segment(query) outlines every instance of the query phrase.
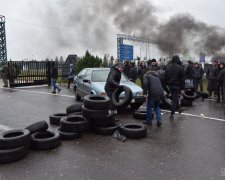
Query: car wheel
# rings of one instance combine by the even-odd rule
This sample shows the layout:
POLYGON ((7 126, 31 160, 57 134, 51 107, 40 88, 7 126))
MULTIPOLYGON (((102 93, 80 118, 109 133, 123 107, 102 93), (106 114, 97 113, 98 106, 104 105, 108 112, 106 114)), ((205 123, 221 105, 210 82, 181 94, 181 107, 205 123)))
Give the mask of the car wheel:
POLYGON ((80 101, 81 100, 81 96, 78 94, 77 89, 75 86, 74 89, 75 100, 80 101))

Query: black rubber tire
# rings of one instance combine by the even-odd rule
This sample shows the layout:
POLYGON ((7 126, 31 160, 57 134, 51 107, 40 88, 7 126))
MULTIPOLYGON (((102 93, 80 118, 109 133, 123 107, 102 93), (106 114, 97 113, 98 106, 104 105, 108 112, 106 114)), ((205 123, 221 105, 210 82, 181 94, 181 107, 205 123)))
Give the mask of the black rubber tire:
POLYGON ((189 100, 193 100, 197 98, 198 97, 197 93, 189 89, 186 90, 185 89, 183 94, 182 94, 184 98, 184 99, 189 100))
POLYGON ((72 115, 62 118, 60 122, 61 130, 65 132, 82 132, 86 131, 90 129, 90 121, 82 116, 78 115, 72 115))
POLYGON ((181 104, 181 106, 192 106, 192 102, 194 101, 182 99, 181 104))
POLYGON ((31 135, 30 131, 26 129, 15 129, 13 130, 9 130, 1 133, 0 136, 0 149, 10 149, 19 147, 23 146, 27 146, 30 143, 31 135))
POLYGON ((78 112, 76 112, 66 115, 69 116, 74 115, 78 115, 82 116, 82 111, 78 112))
POLYGON ((116 107, 120 107, 129 105, 131 103, 132 97, 132 92, 130 88, 126 86, 123 85, 119 87, 120 88, 115 89, 112 95, 112 102, 116 107), (125 97, 121 100, 119 100, 119 95, 124 91, 125 93, 125 97))
MULTIPOLYGON (((171 95, 170 97, 166 95, 165 95, 160 106, 160 108, 165 109, 171 109, 172 103, 171 95)), ((183 96, 180 96, 179 99, 179 107, 181 104, 181 102, 183 98, 183 96)))
POLYGON ((87 118, 88 119, 102 119, 107 118, 109 114, 109 110, 108 109, 100 110, 94 110, 88 109, 83 106, 82 107, 82 113, 83 117, 87 118))
POLYGON ((144 103, 130 103, 130 106, 133 111, 139 109, 142 105, 144 103))
POLYGON ((196 94, 199 94, 201 98, 208 98, 209 96, 209 94, 205 92, 199 92, 196 94))
POLYGON ((61 118, 65 117, 66 116, 68 115, 65 113, 57 113, 55 114, 51 114, 53 115, 49 116, 49 120, 50 124, 57 125, 61 124, 60 123, 61 118))
POLYGON ((133 116, 135 119, 146 120, 147 116, 147 111, 145 110, 136 110, 133 112, 133 116))
POLYGON ((147 129, 145 125, 143 124, 132 123, 128 123, 128 124, 123 125, 119 127, 119 131, 120 133, 128 138, 143 138, 147 136, 147 129))
POLYGON ((28 125, 25 129, 29 130, 31 134, 33 134, 40 131, 44 131, 48 129, 49 126, 48 125, 46 121, 39 121, 35 123, 34 123, 29 126, 28 125))
POLYGON ((28 146, 23 146, 15 148, 12 149, 0 150, 0 163, 2 164, 9 163, 13 162, 18 161, 26 157, 28 153, 28 146))
POLYGON ((81 138, 82 134, 77 132, 65 132, 61 130, 61 127, 58 127, 57 130, 58 134, 59 133, 62 140, 70 140, 77 139, 81 138))
POLYGON ((84 104, 80 103, 76 103, 78 104, 74 104, 67 107, 66 110, 67 115, 75 112, 81 112, 82 106, 84 104))
POLYGON ((48 131, 41 131, 43 132, 38 132, 32 135, 31 138, 31 148, 37 150, 48 150, 53 149, 57 147, 61 144, 60 136, 58 132, 48 131))
POLYGON ((93 94, 85 96, 83 100, 84 106, 85 108, 95 110, 100 110, 109 109, 110 101, 109 97, 100 95, 94 95, 93 94))
POLYGON ((96 134, 105 135, 112 135, 119 127, 119 125, 118 124, 114 124, 114 125, 106 127, 94 127, 94 132, 98 133, 96 134))
POLYGON ((105 118, 101 119, 96 119, 92 120, 94 126, 97 127, 97 126, 104 127, 111 126, 115 124, 115 119, 114 115, 109 115, 105 118))

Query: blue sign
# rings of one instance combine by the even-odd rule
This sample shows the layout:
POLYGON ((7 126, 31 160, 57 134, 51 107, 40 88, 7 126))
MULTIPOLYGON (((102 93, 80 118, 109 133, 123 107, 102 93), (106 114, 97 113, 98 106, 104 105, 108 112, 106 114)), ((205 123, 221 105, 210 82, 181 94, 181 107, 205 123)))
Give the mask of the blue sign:
POLYGON ((205 63, 205 54, 200 54, 200 61, 198 62, 202 63, 205 63))
POLYGON ((121 45, 120 46, 120 59, 121 61, 128 60, 133 60, 133 46, 129 45, 125 45, 123 44, 121 45))

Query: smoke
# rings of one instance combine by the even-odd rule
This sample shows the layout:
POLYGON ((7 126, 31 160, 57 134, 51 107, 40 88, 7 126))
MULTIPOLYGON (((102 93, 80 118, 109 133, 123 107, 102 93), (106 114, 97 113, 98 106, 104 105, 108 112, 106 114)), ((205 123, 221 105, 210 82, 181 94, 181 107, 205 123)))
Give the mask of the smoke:
POLYGON ((43 8, 42 21, 44 21, 48 24, 54 26, 65 27, 66 31, 54 31, 50 34, 47 32, 46 36, 56 43, 54 47, 60 48, 62 47, 66 48, 71 47, 78 48, 81 46, 99 52, 106 52, 112 47, 112 43, 115 43, 115 32, 128 34, 150 39, 154 39, 158 42, 158 46, 161 51, 168 54, 168 52, 179 53, 186 51, 192 51, 198 54, 201 52, 211 55, 221 51, 225 45, 225 34, 221 28, 208 25, 195 19, 194 17, 189 14, 178 14, 173 16, 165 23, 160 22, 160 17, 157 16, 157 8, 150 2, 146 0, 141 0, 137 1, 133 0, 116 0, 112 1, 106 0, 84 0, 80 1, 68 0, 57 0, 55 6, 53 7, 49 5, 43 8))

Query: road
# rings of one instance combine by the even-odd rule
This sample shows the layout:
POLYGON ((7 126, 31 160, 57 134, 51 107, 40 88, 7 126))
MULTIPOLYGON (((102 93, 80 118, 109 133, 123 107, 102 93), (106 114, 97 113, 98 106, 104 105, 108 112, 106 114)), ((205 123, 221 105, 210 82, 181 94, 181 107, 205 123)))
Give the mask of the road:
MULTIPOLYGON (((68 141, 63 141, 61 146, 56 149, 48 151, 40 151, 30 150, 28 156, 24 159, 10 164, 0 165, 0 180, 36 180, 41 179, 56 180, 60 179, 67 180, 86 180, 90 179, 97 180, 137 180, 160 179, 182 180, 201 179, 225 179, 225 118, 223 113, 222 104, 209 100, 202 101, 197 99, 191 107, 186 108, 185 112, 181 114, 176 114, 175 119, 172 123, 169 119, 170 112, 166 111, 162 111, 163 124, 161 128, 156 128, 156 122, 154 122, 152 127, 148 127, 148 134, 146 138, 137 140, 129 139, 125 142, 121 142, 109 136, 105 136, 97 135, 91 132, 83 134, 82 138, 78 140, 68 141)), ((48 121, 49 115, 66 111, 66 107, 76 102, 71 91, 63 87, 61 95, 52 95, 50 88, 45 87, 40 87, 13 89, 0 88, 0 132, 9 128, 23 128, 35 122, 42 120, 48 121)), ((127 111, 121 114, 121 119, 119 123, 123 124, 129 122, 142 122, 133 118, 131 111, 127 111)), ((50 125, 50 129, 55 130, 56 126, 50 125)))

